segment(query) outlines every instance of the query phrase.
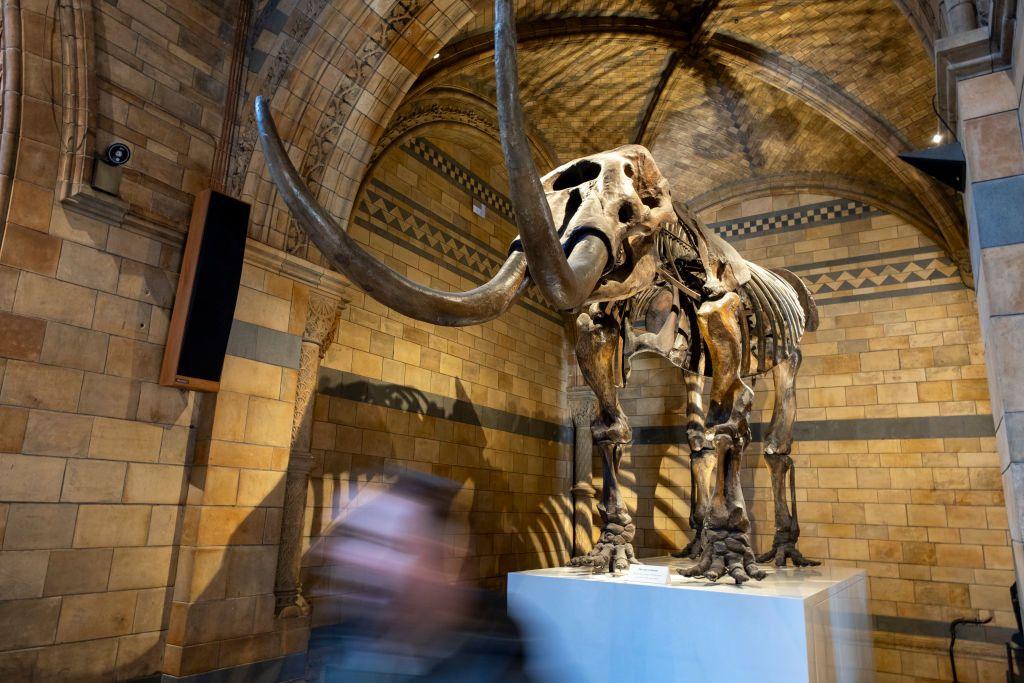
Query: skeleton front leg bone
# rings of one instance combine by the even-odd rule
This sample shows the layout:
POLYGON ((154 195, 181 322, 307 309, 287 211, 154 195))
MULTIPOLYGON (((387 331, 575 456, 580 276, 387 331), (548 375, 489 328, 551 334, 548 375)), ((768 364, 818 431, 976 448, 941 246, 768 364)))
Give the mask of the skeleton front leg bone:
POLYGON ((775 387, 775 398, 772 418, 765 438, 764 449, 765 464, 771 476, 775 513, 775 534, 771 549, 757 558, 759 562, 774 562, 777 566, 784 567, 790 558, 795 566, 816 566, 821 563, 805 558, 796 547, 800 532, 795 494, 795 479, 794 464, 791 455, 794 422, 796 414, 796 399, 795 390, 796 376, 802 361, 802 354, 797 348, 788 359, 772 368, 775 387), (789 500, 787 501, 787 482, 789 500))
POLYGON ((680 572, 687 576, 701 576, 713 581, 728 573, 738 584, 753 578, 760 580, 766 575, 756 564, 748 534, 750 526, 742 491, 740 477, 742 452, 751 439, 748 419, 754 392, 740 377, 742 346, 739 296, 730 291, 720 298, 703 304, 698 313, 698 323, 712 361, 712 381, 708 428, 717 458, 717 473, 714 492, 701 531, 702 551, 696 565, 680 572))
POLYGON ((690 454, 691 491, 689 524, 694 533, 693 540, 678 552, 673 557, 696 559, 701 556, 703 550, 701 532, 711 501, 714 485, 714 475, 717 459, 714 448, 707 443, 705 436, 705 416, 702 404, 702 397, 704 364, 702 358, 695 373, 683 371, 683 379, 687 394, 687 424, 686 429, 690 454))
POLYGON ((632 434, 627 419, 618 401, 615 378, 619 355, 620 324, 612 317, 602 312, 598 306, 592 305, 577 318, 577 359, 585 379, 594 392, 599 404, 599 410, 592 426, 594 442, 603 459, 603 477, 602 498, 598 506, 603 522, 599 541, 588 555, 572 558, 570 566, 591 566, 595 572, 621 571, 636 562, 632 543, 636 528, 619 491, 618 470, 625 446, 631 442, 632 434))

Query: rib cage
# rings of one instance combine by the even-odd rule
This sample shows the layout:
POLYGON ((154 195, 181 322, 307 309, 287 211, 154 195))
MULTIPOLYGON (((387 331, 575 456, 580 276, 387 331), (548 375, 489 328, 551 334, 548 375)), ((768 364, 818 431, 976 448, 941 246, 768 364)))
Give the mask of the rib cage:
MULTIPOLYGON (((818 329, 818 314, 812 296, 798 276, 783 269, 768 269, 746 260, 751 278, 736 291, 741 298, 742 376, 749 377, 765 373, 791 356, 798 346, 805 331, 818 329)), ((659 232, 657 247, 660 262, 657 281, 651 286, 635 293, 630 299, 611 304, 612 308, 621 307, 621 315, 630 329, 644 319, 657 295, 666 290, 673 291, 675 304, 680 313, 675 343, 671 349, 658 348, 629 333, 624 358, 624 376, 628 376, 629 356, 646 351, 661 355, 680 368, 690 372, 699 372, 699 361, 708 352, 696 331, 696 312, 701 296, 703 269, 698 252, 693 246, 699 238, 681 221, 673 225, 667 225, 659 232)), ((703 373, 710 374, 712 367, 705 361, 703 373)))
POLYGON ((778 274, 748 261, 751 277, 740 289, 740 295, 748 323, 744 328, 744 343, 742 375, 754 375, 764 373, 790 356, 797 347, 807 325, 807 319, 798 294, 792 285, 778 274))

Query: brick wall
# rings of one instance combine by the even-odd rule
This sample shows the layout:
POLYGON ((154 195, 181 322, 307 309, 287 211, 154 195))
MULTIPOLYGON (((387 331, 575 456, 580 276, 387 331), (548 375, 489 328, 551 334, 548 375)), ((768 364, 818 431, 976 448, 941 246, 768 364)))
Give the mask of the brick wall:
MULTIPOLYGON (((787 266, 807 281, 822 313, 819 331, 804 336, 804 361, 797 383, 798 414, 794 455, 802 552, 831 566, 850 565, 867 569, 876 635, 876 664, 881 680, 908 680, 900 676, 949 677, 944 652, 950 619, 994 613, 993 629, 972 632, 961 645, 960 675, 1000 681, 999 649, 978 641, 1005 639, 1014 623, 1008 594, 1013 565, 974 297, 940 249, 915 228, 858 202, 830 197, 791 194, 764 197, 710 210, 702 217, 746 257, 766 266, 787 266)), ((648 556, 676 550, 687 542, 689 505, 688 451, 680 429, 686 401, 677 370, 654 358, 638 360, 622 402, 636 428, 630 463, 632 502, 638 508, 639 552, 648 556)), ((744 489, 753 523, 756 548, 768 548, 773 531, 770 485, 758 442, 750 445, 744 460, 744 489)), ((756 436, 770 420, 773 395, 770 376, 756 381, 756 400, 751 419, 756 436)))
POLYGON ((207 181, 223 96, 230 31, 225 29, 221 3, 186 0, 169 4, 129 0, 90 4, 94 123, 91 132, 101 147, 114 138, 127 141, 135 151, 121 190, 137 221, 131 227, 70 212, 59 202, 58 171, 71 156, 92 151, 66 147, 83 141, 63 139, 61 98, 73 73, 62 73, 62 36, 71 45, 70 4, 55 12, 52 3, 22 3, 24 61, 23 122, 14 192, 0 256, 0 606, 0 678, 7 680, 47 679, 114 680, 149 674, 160 669, 186 486, 195 396, 156 384, 177 277, 181 233, 191 205, 190 192, 207 181))
MULTIPOLYGON (((564 393, 566 358, 559 321, 536 293, 532 292, 496 321, 462 328, 432 326, 404 318, 356 292, 344 313, 337 337, 322 364, 312 443, 318 459, 308 501, 307 530, 311 537, 329 533, 366 482, 360 473, 388 461, 452 478, 464 485, 457 506, 469 527, 467 557, 450 559, 462 566, 465 579, 500 588, 507 571, 564 563, 570 544, 568 489, 571 463, 564 393)), ((350 233, 373 248, 383 260, 415 280, 461 291, 479 284, 498 268, 517 232, 510 216, 500 149, 496 140, 465 126, 441 123, 422 128, 391 146, 379 160, 361 189, 350 233)), ((342 601, 330 581, 329 540, 314 544, 304 573, 315 597, 316 621, 333 619, 342 601)))

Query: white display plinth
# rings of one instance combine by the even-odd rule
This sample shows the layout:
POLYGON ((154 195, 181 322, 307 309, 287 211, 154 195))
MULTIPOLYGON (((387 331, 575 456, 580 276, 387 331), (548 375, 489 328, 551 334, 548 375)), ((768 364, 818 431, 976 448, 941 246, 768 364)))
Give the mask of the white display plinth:
MULTIPOLYGON (((544 680, 590 683, 644 681, 702 681, 851 683, 872 680, 871 632, 867 611, 867 574, 861 569, 820 567, 803 569, 769 569, 767 578, 737 586, 727 577, 716 584, 680 576, 674 570, 671 586, 657 586, 629 583, 622 577, 589 575, 577 569, 559 568, 512 573, 508 578, 508 601, 511 614, 519 621, 528 640, 531 670, 544 680)), ((686 562, 666 557, 643 559, 643 563, 688 566, 686 562)))

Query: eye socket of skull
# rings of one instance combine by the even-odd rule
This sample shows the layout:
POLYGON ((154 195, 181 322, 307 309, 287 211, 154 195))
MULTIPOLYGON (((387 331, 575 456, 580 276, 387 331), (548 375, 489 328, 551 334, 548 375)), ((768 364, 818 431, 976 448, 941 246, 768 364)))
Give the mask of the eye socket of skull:
POLYGON ((645 206, 651 209, 657 209, 661 204, 661 199, 657 196, 650 195, 652 196, 645 196, 641 197, 641 203, 645 206))
POLYGON ((572 188, 597 179, 602 171, 601 165, 592 161, 584 159, 577 162, 561 173, 552 185, 552 189, 556 191, 572 188))

